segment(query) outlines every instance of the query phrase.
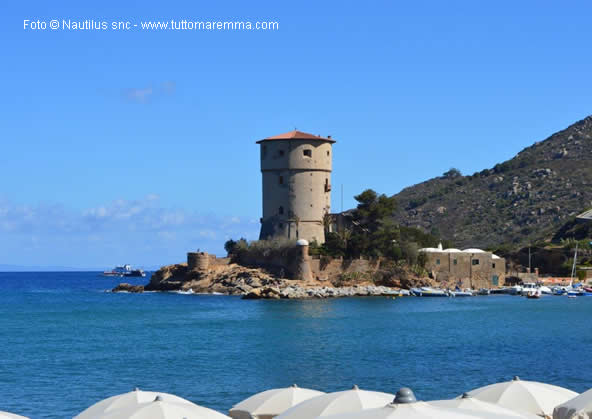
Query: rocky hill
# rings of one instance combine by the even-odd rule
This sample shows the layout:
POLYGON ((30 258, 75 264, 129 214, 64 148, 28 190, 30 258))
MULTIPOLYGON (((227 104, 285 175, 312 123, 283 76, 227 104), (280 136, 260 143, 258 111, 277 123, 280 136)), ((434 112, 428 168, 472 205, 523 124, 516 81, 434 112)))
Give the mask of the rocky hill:
POLYGON ((452 241, 458 247, 494 247, 505 245, 515 248, 535 241, 550 240, 556 232, 576 215, 592 207, 592 115, 543 140, 524 149, 513 158, 494 167, 469 176, 462 176, 457 170, 451 170, 440 177, 406 188, 396 195, 398 207, 394 218, 402 225, 418 227, 452 241))

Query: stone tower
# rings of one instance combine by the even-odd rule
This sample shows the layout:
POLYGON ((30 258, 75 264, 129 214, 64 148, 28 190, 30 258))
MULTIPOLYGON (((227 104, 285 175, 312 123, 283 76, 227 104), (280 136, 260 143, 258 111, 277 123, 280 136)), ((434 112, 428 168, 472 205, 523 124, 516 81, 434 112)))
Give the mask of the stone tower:
POLYGON ((293 131, 259 140, 263 193, 263 214, 261 221, 260 239, 285 238, 298 240, 302 239, 324 243, 325 239, 323 222, 325 215, 330 212, 331 192, 332 146, 336 142, 329 137, 325 138, 298 131, 293 131))

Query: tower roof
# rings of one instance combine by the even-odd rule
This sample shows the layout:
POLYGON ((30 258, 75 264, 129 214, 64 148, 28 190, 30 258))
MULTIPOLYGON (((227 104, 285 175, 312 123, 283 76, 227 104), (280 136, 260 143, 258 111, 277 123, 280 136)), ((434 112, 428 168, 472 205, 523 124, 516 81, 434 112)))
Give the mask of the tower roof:
POLYGON ((264 141, 281 140, 314 140, 325 141, 335 143, 336 141, 329 136, 326 138, 303 132, 295 130, 288 132, 274 136, 268 137, 261 140, 257 141, 258 144, 264 141))

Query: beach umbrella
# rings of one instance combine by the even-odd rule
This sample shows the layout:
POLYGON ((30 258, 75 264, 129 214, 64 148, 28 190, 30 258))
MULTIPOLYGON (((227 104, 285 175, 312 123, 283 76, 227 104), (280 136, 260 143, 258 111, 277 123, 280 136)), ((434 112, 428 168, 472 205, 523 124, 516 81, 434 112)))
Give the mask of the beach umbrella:
POLYGON ((0 411, 0 419, 29 419, 26 417, 11 413, 2 411, 0 411))
POLYGON ((112 411, 119 409, 132 407, 141 404, 154 401, 158 395, 163 400, 168 402, 192 404, 194 404, 189 401, 180 397, 165 393, 161 393, 148 391, 142 391, 137 388, 134 391, 110 397, 96 403, 85 410, 75 417, 75 419, 86 419, 99 418, 112 411))
POLYGON ((464 419, 480 417, 469 413, 465 413, 460 410, 437 407, 425 402, 417 401, 412 391, 407 388, 401 388, 390 403, 382 407, 363 410, 350 413, 344 413, 328 416, 324 419, 464 419))
POLYGON ((540 417, 536 415, 528 413, 519 413, 496 404, 480 400, 465 393, 462 397, 450 400, 440 400, 427 402, 431 405, 438 407, 453 409, 458 409, 464 411, 469 414, 477 414, 483 417, 482 415, 495 415, 497 416, 532 419, 540 419, 540 417))
POLYGON ((587 391, 555 407, 553 413, 553 419, 587 419, 592 417, 592 389, 587 391))
POLYGON ((319 391, 303 388, 294 385, 290 387, 268 390, 254 395, 242 401, 236 405, 229 411, 229 415, 235 419, 248 419, 252 418, 261 419, 268 419, 277 416, 300 402, 325 394, 319 391))
POLYGON ((469 395, 483 401, 494 403, 519 413, 529 413, 541 416, 551 416, 553 411, 554 407, 576 396, 577 393, 564 388, 543 383, 531 381, 522 381, 517 377, 510 381, 494 384, 475 389, 468 392, 469 395))
POLYGON ((322 417, 331 415, 368 409, 384 406, 392 401, 395 396, 391 394, 371 391, 360 390, 356 385, 351 390, 336 392, 318 396, 300 403, 289 409, 276 418, 279 419, 304 419, 322 417))
POLYGON ((158 395, 153 401, 139 404, 115 410, 100 416, 101 419, 228 419, 229 417, 213 410, 190 403, 182 403, 171 401, 166 401, 158 395))

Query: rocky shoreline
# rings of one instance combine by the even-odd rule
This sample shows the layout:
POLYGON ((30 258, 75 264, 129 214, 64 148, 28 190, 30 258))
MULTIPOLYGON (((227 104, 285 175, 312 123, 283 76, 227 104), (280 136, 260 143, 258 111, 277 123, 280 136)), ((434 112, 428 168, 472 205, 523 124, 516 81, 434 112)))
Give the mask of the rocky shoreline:
POLYGON ((188 270, 187 264, 177 264, 163 267, 152 275, 150 282, 144 286, 122 283, 112 289, 112 292, 119 292, 140 293, 146 291, 178 291, 210 294, 239 295, 246 299, 316 299, 364 296, 397 296, 403 293, 401 284, 396 281, 388 285, 379 285, 364 281, 354 283, 334 284, 328 281, 301 281, 274 277, 262 269, 245 267, 237 264, 231 264, 210 269, 207 273, 188 270))

